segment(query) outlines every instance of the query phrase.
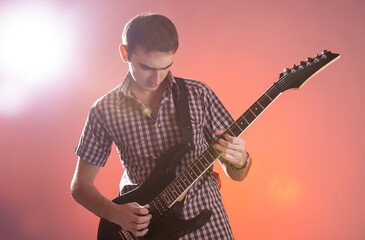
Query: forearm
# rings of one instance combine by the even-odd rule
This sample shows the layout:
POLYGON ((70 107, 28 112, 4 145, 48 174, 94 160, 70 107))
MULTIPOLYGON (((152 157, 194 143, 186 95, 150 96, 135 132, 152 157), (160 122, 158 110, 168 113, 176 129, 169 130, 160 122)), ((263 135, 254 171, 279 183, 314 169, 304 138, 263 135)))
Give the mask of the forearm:
POLYGON ((71 187, 71 193, 73 198, 80 204, 99 217, 111 220, 113 206, 114 204, 110 200, 103 196, 93 184, 89 183, 82 182, 76 179, 73 179, 71 187))

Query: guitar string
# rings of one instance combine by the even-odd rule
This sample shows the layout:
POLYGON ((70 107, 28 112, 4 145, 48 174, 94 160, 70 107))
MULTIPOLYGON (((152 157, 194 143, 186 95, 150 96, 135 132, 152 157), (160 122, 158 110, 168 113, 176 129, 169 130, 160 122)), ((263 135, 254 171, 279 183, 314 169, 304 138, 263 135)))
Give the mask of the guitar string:
MULTIPOLYGON (((280 87, 287 86, 283 88, 287 88, 288 86, 287 78, 291 78, 292 77, 297 79, 301 77, 305 74, 309 72, 310 72, 311 69, 324 61, 322 60, 329 59, 330 56, 323 54, 316 57, 314 58, 312 62, 311 61, 309 67, 308 65, 304 66, 304 68, 296 70, 296 72, 292 72, 286 75, 285 75, 278 80, 277 83, 280 87), (295 76, 294 77, 291 75, 295 74, 295 76), (326 56, 327 58, 324 57, 326 56), (316 60, 317 58, 317 62, 316 60), (299 74, 298 72, 299 70, 299 74)), ((318 71, 317 69, 316 73, 318 71)), ((313 74, 315 73, 314 71, 313 74)))

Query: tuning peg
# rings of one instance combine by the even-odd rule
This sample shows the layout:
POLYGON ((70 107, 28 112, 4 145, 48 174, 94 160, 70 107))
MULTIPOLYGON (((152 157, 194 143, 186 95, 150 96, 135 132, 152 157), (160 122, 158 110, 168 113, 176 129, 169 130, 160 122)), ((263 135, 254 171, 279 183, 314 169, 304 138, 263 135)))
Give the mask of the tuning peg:
POLYGON ((313 58, 308 57, 306 60, 308 61, 306 62, 313 62, 313 58))
POLYGON ((305 61, 301 61, 300 64, 302 66, 306 66, 306 62, 305 61))
POLYGON ((325 54, 329 52, 327 50, 323 50, 322 53, 323 54, 325 54))
POLYGON ((316 62, 322 58, 322 55, 319 55, 317 52, 315 59, 316 62))
POLYGON ((289 74, 291 71, 291 69, 287 68, 285 68, 284 70, 284 74, 285 73, 289 74))

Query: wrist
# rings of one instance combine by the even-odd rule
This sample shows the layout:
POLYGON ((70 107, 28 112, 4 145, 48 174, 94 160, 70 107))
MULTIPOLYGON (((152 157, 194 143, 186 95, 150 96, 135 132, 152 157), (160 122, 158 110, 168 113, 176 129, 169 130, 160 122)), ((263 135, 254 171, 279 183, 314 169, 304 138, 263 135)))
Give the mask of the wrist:
POLYGON ((116 218, 115 216, 117 204, 111 201, 109 201, 105 206, 105 219, 106 219, 111 222, 114 222, 115 224, 116 218))
POLYGON ((246 157, 244 161, 243 160, 244 164, 242 165, 238 165, 230 164, 233 171, 237 171, 247 168, 248 165, 250 160, 250 156, 248 152, 246 152, 246 157))

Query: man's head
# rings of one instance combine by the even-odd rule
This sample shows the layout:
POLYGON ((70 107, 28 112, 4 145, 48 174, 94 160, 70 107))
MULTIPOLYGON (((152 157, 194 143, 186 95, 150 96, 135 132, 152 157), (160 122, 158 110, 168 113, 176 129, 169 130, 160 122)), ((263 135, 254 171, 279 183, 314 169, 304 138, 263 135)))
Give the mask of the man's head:
POLYGON ((140 14, 128 22, 125 27, 123 34, 123 41, 120 47, 120 53, 123 61, 128 62, 130 74, 137 84, 135 85, 140 90, 144 92, 155 92, 166 77, 173 62, 178 46, 178 37, 176 29, 173 23, 167 17, 157 14, 140 14))
POLYGON ((175 53, 177 50, 179 44, 177 30, 173 23, 166 17, 159 14, 147 13, 145 14, 140 14, 135 17, 128 22, 125 27, 123 32, 122 39, 122 43, 121 47, 125 48, 129 60, 138 46, 147 53, 154 52, 168 52, 175 53))

